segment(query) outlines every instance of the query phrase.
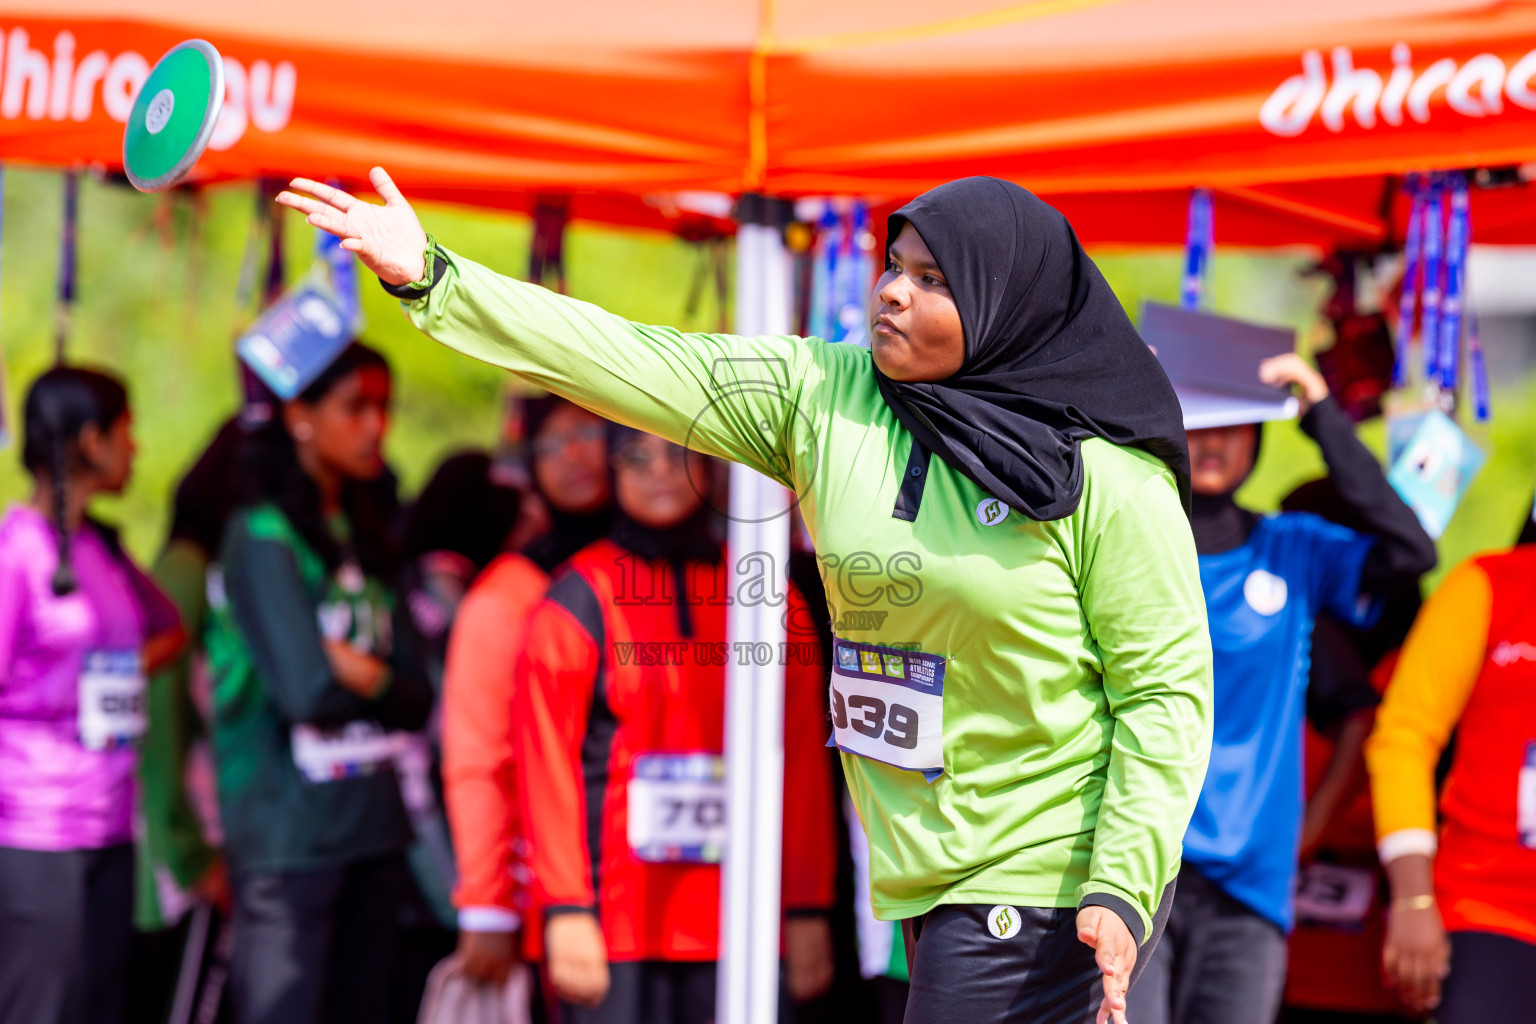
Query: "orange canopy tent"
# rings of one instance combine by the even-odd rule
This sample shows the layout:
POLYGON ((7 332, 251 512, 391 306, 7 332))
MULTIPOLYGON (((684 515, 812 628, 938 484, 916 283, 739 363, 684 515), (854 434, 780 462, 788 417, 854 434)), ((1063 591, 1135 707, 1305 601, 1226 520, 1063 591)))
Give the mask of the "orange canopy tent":
MULTIPOLYGON (((983 172, 1015 179, 1062 206, 1089 242, 1178 243, 1188 188, 1216 188, 1222 243, 1327 242, 1374 244, 1389 234, 1392 175, 1410 169, 1511 165, 1536 160, 1536 3, 1477 0, 1293 0, 1277 5, 1217 0, 953 0, 940 8, 913 0, 578 0, 510 5, 501 0, 274 0, 245 4, 182 0, 0 1, 0 160, 117 165, 123 122, 148 65, 178 40, 207 37, 228 57, 228 111, 198 172, 212 179, 300 173, 356 181, 370 163, 385 163, 410 195, 514 207, 544 188, 575 192, 574 216, 628 223, 666 222, 643 197, 689 190, 905 197, 950 177, 983 172)), ((1536 202, 1520 189, 1478 196, 1477 236, 1486 242, 1536 238, 1536 202)))

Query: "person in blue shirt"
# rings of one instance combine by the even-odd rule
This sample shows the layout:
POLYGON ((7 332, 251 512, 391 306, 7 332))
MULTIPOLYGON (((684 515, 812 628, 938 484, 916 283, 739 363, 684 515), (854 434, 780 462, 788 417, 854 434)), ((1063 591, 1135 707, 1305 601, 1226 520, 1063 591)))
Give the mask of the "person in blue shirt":
MULTIPOLYGON (((1192 463, 1193 525, 1214 653, 1215 719, 1211 762, 1184 845, 1183 863, 1167 928, 1138 985, 1129 992, 1128 1019, 1138 1024, 1272 1024, 1282 1001, 1298 852, 1304 823, 1302 734, 1315 620, 1323 613, 1349 625, 1368 626, 1379 613, 1379 596, 1411 582, 1435 565, 1436 549, 1411 510, 1398 498, 1318 372, 1296 354, 1286 354, 1261 363, 1260 377, 1266 384, 1296 388, 1303 430, 1318 444, 1339 497, 1365 528, 1357 532, 1306 512, 1261 516, 1238 506, 1232 497, 1254 466, 1261 434, 1254 422, 1187 432, 1192 463)), ((1336 765, 1358 757, 1358 751, 1341 750, 1336 765)))

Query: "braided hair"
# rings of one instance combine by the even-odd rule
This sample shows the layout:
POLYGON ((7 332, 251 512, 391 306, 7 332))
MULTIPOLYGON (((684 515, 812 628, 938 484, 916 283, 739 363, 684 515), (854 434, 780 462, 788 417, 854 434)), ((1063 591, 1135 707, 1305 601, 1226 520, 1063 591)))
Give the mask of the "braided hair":
MULTIPOLYGON (((71 537, 67 519, 68 474, 79 468, 78 440, 85 427, 92 424, 105 433, 128 412, 128 395, 123 383, 111 375, 81 367, 60 365, 39 376, 29 388, 24 405, 23 465, 36 479, 46 473, 52 485, 54 521, 58 536, 58 561, 51 587, 55 595, 63 596, 73 592, 77 584, 70 563, 71 537)), ((111 547, 116 539, 109 533, 103 533, 111 547)))

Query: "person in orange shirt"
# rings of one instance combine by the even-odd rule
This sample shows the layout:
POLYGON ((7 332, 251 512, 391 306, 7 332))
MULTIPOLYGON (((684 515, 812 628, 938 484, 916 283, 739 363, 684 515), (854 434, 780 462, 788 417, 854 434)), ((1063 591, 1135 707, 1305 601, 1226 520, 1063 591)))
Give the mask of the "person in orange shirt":
POLYGON ((1386 976, 1418 1010, 1436 1009, 1438 1024, 1531 1020, 1531 978, 1536 977, 1536 545, 1525 544, 1505 553, 1476 557, 1455 568, 1425 605, 1403 651, 1367 747, 1379 854, 1389 876, 1392 898, 1382 961, 1386 976), (1436 769, 1454 729, 1456 745, 1436 817, 1436 769))
POLYGON ((528 401, 522 413, 530 450, 533 490, 546 509, 551 528, 528 544, 510 537, 511 550, 497 557, 474 582, 458 609, 447 651, 443 701, 444 785, 458 871, 454 901, 459 913, 459 955, 464 973, 477 980, 500 984, 517 960, 523 917, 520 876, 526 869, 516 861, 521 842, 517 803, 512 718, 515 668, 523 643, 528 615, 543 597, 552 570, 609 528, 610 488, 603 420, 562 399, 550 397, 528 401))
MULTIPOLYGON (((723 759, 727 605, 731 590, 729 562, 712 532, 705 501, 708 467, 671 441, 612 424, 609 429, 616 505, 614 534, 575 555, 530 620, 516 694, 522 803, 530 851, 536 909, 544 916, 547 969, 565 1024, 701 1024, 714 1018, 720 908, 720 862, 728 813, 723 759)), ((832 938, 827 916, 834 901, 835 851, 820 647, 802 598, 791 589, 785 609, 789 640, 780 651, 785 663, 783 893, 789 995, 799 1000, 818 996, 832 983, 832 938)))

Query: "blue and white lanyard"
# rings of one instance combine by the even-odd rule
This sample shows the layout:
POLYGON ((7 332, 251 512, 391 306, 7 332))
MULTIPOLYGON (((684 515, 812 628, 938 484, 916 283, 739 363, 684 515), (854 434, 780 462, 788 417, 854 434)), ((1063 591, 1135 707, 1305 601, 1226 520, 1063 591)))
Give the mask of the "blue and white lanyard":
POLYGON ((1404 268, 1394 349, 1393 386, 1398 389, 1408 384, 1408 366, 1417 310, 1417 300, 1422 271, 1421 260, 1422 239, 1425 216, 1425 198, 1416 176, 1410 176, 1407 187, 1411 198, 1410 216, 1404 246, 1404 268))
POLYGON ((1442 183, 1439 175, 1434 175, 1428 186, 1423 227, 1423 285, 1420 303, 1422 310, 1421 333, 1424 349, 1424 366, 1426 378, 1434 380, 1438 370, 1438 348, 1441 295, 1440 285, 1443 244, 1443 218, 1442 183))
POLYGON ((1453 391, 1457 386, 1459 364, 1466 262, 1470 237, 1468 186, 1464 175, 1457 173, 1447 179, 1450 214, 1444 257, 1444 285, 1437 351, 1438 358, 1435 375, 1444 389, 1453 391))
POLYGON ((1186 247, 1186 264, 1181 289, 1181 306, 1186 309, 1197 309, 1202 299, 1214 242, 1213 206, 1211 194, 1207 189, 1194 189, 1191 195, 1189 208, 1186 247))

